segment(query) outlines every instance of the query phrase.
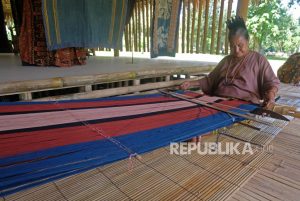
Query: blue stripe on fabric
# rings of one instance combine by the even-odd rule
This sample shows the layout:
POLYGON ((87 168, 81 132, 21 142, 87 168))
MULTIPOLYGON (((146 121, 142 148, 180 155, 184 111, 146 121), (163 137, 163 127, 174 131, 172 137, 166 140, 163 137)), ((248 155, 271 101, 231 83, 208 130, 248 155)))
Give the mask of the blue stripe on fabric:
MULTIPOLYGON (((70 145, 59 147, 37 152, 11 157, 0 159, 0 195, 4 196, 27 188, 46 183, 50 181, 84 171, 122 159, 129 157, 129 154, 108 140, 106 139, 96 141, 70 145), (22 161, 30 161, 27 163, 22 163, 22 161), (40 160, 34 161, 36 159, 40 160)), ((242 119, 238 117, 232 119, 227 113, 218 113, 207 117, 172 125, 116 137, 114 139, 118 140, 123 145, 131 149, 135 153, 144 153, 167 145, 171 142, 178 142, 231 124, 242 119)), ((241 105, 240 108, 251 110, 257 107, 253 105, 241 105)))

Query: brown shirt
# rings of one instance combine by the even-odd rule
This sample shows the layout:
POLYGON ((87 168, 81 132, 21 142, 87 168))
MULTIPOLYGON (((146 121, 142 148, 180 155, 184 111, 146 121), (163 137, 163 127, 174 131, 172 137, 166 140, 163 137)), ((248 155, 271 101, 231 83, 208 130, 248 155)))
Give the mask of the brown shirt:
POLYGON ((238 98, 256 103, 263 99, 264 93, 270 90, 275 87, 278 89, 280 82, 274 73, 269 63, 265 57, 254 51, 250 51, 246 56, 240 59, 235 58, 231 55, 226 56, 206 78, 199 80, 201 88, 204 92, 208 94, 217 96, 238 98))

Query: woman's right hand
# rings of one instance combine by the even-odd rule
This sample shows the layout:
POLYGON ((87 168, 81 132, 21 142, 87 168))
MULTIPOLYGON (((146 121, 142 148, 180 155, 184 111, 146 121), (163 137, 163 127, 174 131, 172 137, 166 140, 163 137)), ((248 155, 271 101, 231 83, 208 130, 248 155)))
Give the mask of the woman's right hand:
POLYGON ((183 82, 180 86, 181 91, 182 90, 186 90, 191 87, 191 83, 188 81, 183 82))

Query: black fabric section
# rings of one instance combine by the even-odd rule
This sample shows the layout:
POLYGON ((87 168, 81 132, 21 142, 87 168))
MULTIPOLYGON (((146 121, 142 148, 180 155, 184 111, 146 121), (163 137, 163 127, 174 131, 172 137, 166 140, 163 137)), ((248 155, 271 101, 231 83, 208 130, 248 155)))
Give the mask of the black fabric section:
MULTIPOLYGON (((83 122, 90 124, 95 124, 109 122, 138 118, 167 113, 185 110, 194 108, 198 108, 202 106, 196 105, 195 106, 191 106, 183 108, 167 110, 154 112, 149 112, 151 113, 133 115, 116 117, 110 118, 101 119, 97 119, 86 121, 83 122)), ((20 129, 17 129, 5 131, 0 131, 0 134, 13 134, 23 132, 44 131, 42 130, 54 129, 72 127, 79 126, 83 126, 82 122, 74 122, 70 123, 60 124, 46 126, 36 127, 20 129)))
POLYGON ((125 23, 125 27, 128 23, 129 24, 131 18, 133 14, 133 10, 136 3, 136 0, 128 0, 127 11, 125 23))
POLYGON ((6 31, 5 23, 4 18, 4 13, 3 8, 2 1, 0 1, 0 53, 8 53, 12 52, 12 49, 10 43, 9 43, 6 31))
POLYGON ((10 0, 12 12, 13 17, 16 31, 17 37, 20 35, 20 30, 22 23, 23 6, 23 0, 10 0))

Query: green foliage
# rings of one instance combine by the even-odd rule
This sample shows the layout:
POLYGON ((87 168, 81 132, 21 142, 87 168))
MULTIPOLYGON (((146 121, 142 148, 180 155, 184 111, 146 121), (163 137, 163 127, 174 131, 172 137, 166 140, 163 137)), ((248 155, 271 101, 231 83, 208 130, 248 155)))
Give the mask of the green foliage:
POLYGON ((292 52, 296 51, 299 46, 300 42, 300 35, 299 28, 288 13, 286 8, 284 8, 279 0, 264 0, 258 5, 252 5, 249 9, 249 13, 247 23, 248 28, 251 36, 258 44, 259 49, 274 49, 278 51, 292 52))

